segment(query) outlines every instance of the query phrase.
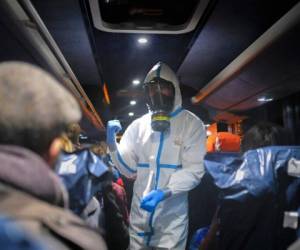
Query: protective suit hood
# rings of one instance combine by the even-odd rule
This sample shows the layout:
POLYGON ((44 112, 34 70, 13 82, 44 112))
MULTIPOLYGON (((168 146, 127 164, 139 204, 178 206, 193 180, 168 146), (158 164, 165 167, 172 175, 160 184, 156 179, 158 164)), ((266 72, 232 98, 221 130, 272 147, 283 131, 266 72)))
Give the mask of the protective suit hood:
POLYGON ((179 85, 179 81, 174 71, 166 64, 162 62, 159 62, 153 66, 146 76, 145 81, 144 79, 144 84, 151 81, 154 78, 159 77, 171 82, 173 85, 175 89, 175 97, 172 112, 182 106, 182 100, 181 93, 179 85))

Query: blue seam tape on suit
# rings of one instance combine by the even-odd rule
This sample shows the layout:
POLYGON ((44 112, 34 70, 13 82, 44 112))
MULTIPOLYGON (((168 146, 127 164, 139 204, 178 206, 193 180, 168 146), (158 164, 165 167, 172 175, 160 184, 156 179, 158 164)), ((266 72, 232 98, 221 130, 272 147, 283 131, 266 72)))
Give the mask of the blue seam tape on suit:
POLYGON ((128 171, 132 173, 136 173, 136 170, 131 169, 125 162, 122 158, 120 154, 119 153, 118 151, 117 153, 117 157, 119 161, 128 171))
POLYGON ((180 107, 178 108, 174 111, 169 114, 171 116, 169 117, 174 117, 180 113, 180 112, 184 110, 182 109, 184 108, 180 107))
MULTIPOLYGON (((157 189, 158 185, 159 178, 160 174, 160 159, 163 146, 164 138, 164 133, 161 132, 160 137, 160 141, 157 156, 156 160, 157 170, 156 175, 155 190, 157 189)), ((147 245, 148 246, 149 246, 152 236, 154 233, 153 223, 153 219, 155 211, 155 209, 154 209, 150 216, 149 220, 149 224, 150 230, 152 233, 152 234, 148 236, 147 245)))
POLYGON ((156 162, 157 168, 156 175, 155 190, 157 189, 158 185, 159 178, 160 174, 160 159, 162 151, 164 138, 164 133, 161 132, 160 137, 160 141, 157 155, 156 162))
POLYGON ((137 235, 143 237, 148 236, 152 234, 152 232, 140 232, 138 233, 137 234, 137 235))
MULTIPOLYGON (((177 169, 183 168, 182 167, 182 165, 168 164, 159 164, 159 168, 161 169, 162 168, 177 169)), ((150 164, 148 163, 139 163, 138 162, 137 167, 144 168, 149 168, 150 166, 150 164)))
POLYGON ((182 168, 182 165, 178 165, 166 164, 161 164, 159 165, 160 169, 163 168, 177 169, 182 168))
POLYGON ((138 162, 137 167, 145 168, 149 168, 150 167, 149 163, 139 163, 138 162))

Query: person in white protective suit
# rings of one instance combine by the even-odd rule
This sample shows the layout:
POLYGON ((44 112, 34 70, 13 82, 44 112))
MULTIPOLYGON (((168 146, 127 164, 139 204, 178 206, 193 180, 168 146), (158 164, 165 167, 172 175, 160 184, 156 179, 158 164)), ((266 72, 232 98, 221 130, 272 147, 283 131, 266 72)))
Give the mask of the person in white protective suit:
POLYGON ((174 72, 165 63, 158 63, 148 73, 144 82, 144 87, 149 113, 133 121, 125 131, 119 144, 115 141, 115 134, 121 130, 120 121, 114 120, 108 122, 107 131, 107 140, 113 161, 118 168, 125 176, 136 178, 134 185, 133 196, 130 215, 130 250, 145 249, 162 249, 185 250, 188 228, 188 191, 198 185, 204 173, 203 159, 206 152, 205 147, 206 132, 202 121, 192 113, 182 108, 182 100, 178 80, 174 72))

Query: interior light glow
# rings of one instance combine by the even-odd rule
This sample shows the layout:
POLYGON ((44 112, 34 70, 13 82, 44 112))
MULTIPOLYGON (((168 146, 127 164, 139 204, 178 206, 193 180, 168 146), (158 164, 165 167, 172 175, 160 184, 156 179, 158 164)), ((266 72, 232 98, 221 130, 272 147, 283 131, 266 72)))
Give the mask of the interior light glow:
POLYGON ((103 85, 103 89, 104 99, 106 103, 106 104, 110 104, 110 99, 107 86, 105 82, 103 85))
POLYGON ((136 79, 135 79, 132 81, 133 85, 139 85, 140 84, 140 80, 136 79))
POLYGON ((136 105, 136 101, 135 100, 131 100, 130 103, 130 105, 133 105, 131 106, 136 105))
POLYGON ((273 100, 273 98, 261 97, 257 99, 257 101, 262 102, 269 102, 273 100))
POLYGON ((130 117, 134 116, 134 113, 133 112, 129 112, 128 114, 130 117))
POLYGON ((142 37, 138 39, 138 43, 142 44, 146 44, 148 41, 146 38, 142 37))

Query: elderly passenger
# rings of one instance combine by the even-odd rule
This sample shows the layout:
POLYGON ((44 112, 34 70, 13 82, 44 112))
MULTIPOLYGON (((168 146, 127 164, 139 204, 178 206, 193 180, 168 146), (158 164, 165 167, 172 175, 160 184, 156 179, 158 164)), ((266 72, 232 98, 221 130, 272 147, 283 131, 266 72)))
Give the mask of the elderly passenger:
POLYGON ((1 164, 0 173, 0 213, 11 218, 45 245, 49 249, 107 249, 101 236, 86 226, 83 221, 64 208, 67 204, 67 195, 64 188, 59 179, 52 171, 52 167, 60 150, 60 140, 58 139, 68 124, 79 121, 81 114, 80 108, 73 96, 52 77, 41 69, 29 64, 18 62, 0 63, 0 160, 1 164))

